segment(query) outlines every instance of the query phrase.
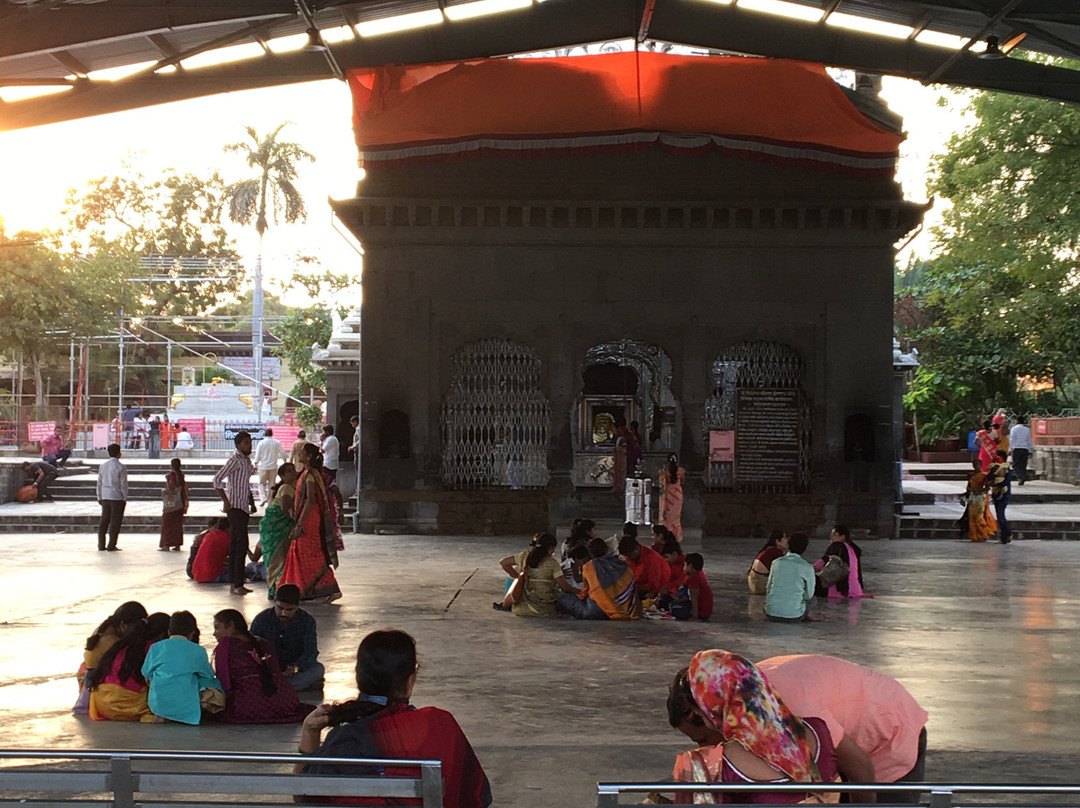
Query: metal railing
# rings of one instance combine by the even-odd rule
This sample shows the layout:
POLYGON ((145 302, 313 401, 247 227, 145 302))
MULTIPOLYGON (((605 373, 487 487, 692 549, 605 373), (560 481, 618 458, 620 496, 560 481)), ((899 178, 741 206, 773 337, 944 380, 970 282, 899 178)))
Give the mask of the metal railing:
MULTIPOLYGON (((692 802, 692 793, 733 794, 749 795, 756 793, 845 793, 851 795, 853 801, 848 805, 872 808, 876 804, 856 803, 855 799, 859 793, 873 793, 877 795, 877 805, 911 804, 912 800, 897 800, 890 802, 889 795, 928 795, 927 808, 955 808, 959 806, 990 804, 986 802, 962 802, 954 800, 956 796, 982 794, 1000 797, 1018 796, 1059 795, 1072 798, 1054 802, 1053 806, 1080 806, 1080 785, 974 784, 940 784, 911 782, 879 784, 823 783, 785 783, 781 784, 759 783, 718 783, 714 784, 675 782, 657 783, 632 783, 600 782, 597 787, 597 808, 623 808, 640 803, 640 797, 650 793, 687 795, 687 802, 692 802), (621 801, 624 795, 635 795, 639 799, 634 804, 621 801)), ((995 799, 994 804, 1016 805, 1016 801, 1001 802, 995 799)), ((1023 802, 1026 807, 1045 804, 1023 802)))
POLYGON ((0 805, 4 808, 58 806, 129 808, 140 806, 202 808, 252 808, 290 803, 299 795, 307 805, 323 805, 319 798, 368 797, 392 800, 420 800, 423 808, 443 808, 442 768, 439 760, 331 758, 313 756, 188 752, 0 750, 0 805), (418 769, 418 777, 295 773, 280 767, 315 763, 357 767, 418 769), (69 765, 88 762, 99 765, 94 770, 75 770, 69 765), (63 762, 70 767, 27 765, 33 761, 63 762), (200 770, 179 770, 180 766, 196 767, 200 770), (21 768, 12 768, 12 761, 21 761, 21 768), (210 764, 223 764, 229 768, 211 768, 210 764))

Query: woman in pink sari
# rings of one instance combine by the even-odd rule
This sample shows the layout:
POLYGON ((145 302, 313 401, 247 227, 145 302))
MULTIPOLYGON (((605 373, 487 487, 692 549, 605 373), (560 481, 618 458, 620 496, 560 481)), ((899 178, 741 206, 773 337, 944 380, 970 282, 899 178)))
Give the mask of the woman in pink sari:
POLYGON ((320 450, 313 444, 306 444, 300 454, 304 469, 297 482, 293 511, 297 522, 290 535, 291 541, 278 587, 287 584, 294 584, 300 589, 302 601, 330 602, 342 597, 333 569, 338 563, 334 529, 330 508, 328 492, 321 472, 322 458, 320 450))
POLYGON ((847 563, 849 570, 849 576, 828 589, 826 596, 830 598, 871 598, 872 594, 864 592, 861 571, 861 549, 850 538, 850 531, 845 525, 836 524, 830 535, 831 542, 820 559, 814 565, 815 570, 821 570, 825 565, 829 556, 837 556, 847 563))
POLYGON ((683 483, 685 471, 678 463, 677 455, 669 454, 666 466, 660 471, 659 478, 660 497, 659 512, 659 523, 665 526, 674 536, 678 541, 682 542, 681 512, 683 504, 683 483))

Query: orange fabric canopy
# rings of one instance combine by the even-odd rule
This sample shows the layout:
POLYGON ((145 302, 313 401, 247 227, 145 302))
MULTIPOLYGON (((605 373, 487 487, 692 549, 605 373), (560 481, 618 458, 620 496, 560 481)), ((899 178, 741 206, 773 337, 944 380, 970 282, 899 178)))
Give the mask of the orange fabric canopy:
POLYGON ((758 58, 679 56, 645 51, 579 57, 496 59, 351 71, 348 77, 354 100, 354 126, 362 163, 368 169, 405 163, 496 154, 515 156, 593 150, 663 148, 698 152, 715 149, 747 158, 799 164, 860 174, 892 175, 902 137, 880 128, 860 113, 819 64, 758 58))

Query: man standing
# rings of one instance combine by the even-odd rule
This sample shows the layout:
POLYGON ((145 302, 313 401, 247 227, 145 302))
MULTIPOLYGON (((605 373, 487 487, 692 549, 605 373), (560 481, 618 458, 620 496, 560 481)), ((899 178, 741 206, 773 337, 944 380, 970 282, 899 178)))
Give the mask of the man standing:
POLYGON ((275 482, 278 466, 286 460, 286 455, 279 441, 273 437, 273 430, 267 426, 263 437, 260 441, 254 457, 254 465, 259 474, 259 481, 260 505, 265 505, 269 497, 269 492, 275 482))
POLYGON ((305 430, 299 430, 296 438, 290 450, 289 460, 299 471, 302 464, 303 447, 309 443, 305 430))
POLYGON ((44 437, 40 442, 42 460, 57 467, 62 467, 71 454, 71 450, 64 448, 64 443, 62 435, 62 431, 60 427, 55 427, 53 435, 44 437))
POLYGON ((128 491, 127 468, 120 462, 121 448, 120 443, 112 443, 106 448, 110 458, 102 464, 98 471, 97 488, 97 498, 102 509, 98 532, 98 551, 119 551, 118 536, 126 506, 128 491), (109 543, 106 547, 106 530, 109 536, 109 543))
POLYGON ((148 430, 148 459, 160 459, 160 455, 162 444, 162 424, 159 416, 153 415, 148 422, 147 426, 148 430))
POLYGON ((317 661, 318 653, 316 620, 309 613, 299 608, 300 592, 296 585, 286 583, 276 590, 274 606, 263 611, 252 620, 250 630, 253 635, 264 638, 273 645, 282 671, 295 690, 299 691, 322 685, 325 670, 323 665, 317 661))
POLYGON ((241 429, 235 436, 234 443, 236 450, 213 479, 213 485, 223 501, 223 511, 228 515, 230 526, 229 570, 230 594, 247 595, 251 590, 244 586, 246 557, 249 550, 248 537, 249 514, 255 512, 255 504, 250 488, 250 478, 253 472, 250 456, 252 449, 251 434, 241 429))
POLYGON ((1012 467, 1018 485, 1023 486, 1026 480, 1027 466, 1032 446, 1031 434, 1030 429, 1026 424, 1026 417, 1021 415, 1016 417, 1016 423, 1010 431, 1009 442, 1012 454, 1012 467))
POLYGON ((354 431, 352 440, 349 449, 353 456, 354 463, 359 467, 360 459, 360 444, 361 438, 360 421, 359 417, 354 415, 350 419, 350 425, 354 431))
POLYGON ((328 424, 323 427, 320 447, 323 453, 323 466, 330 474, 332 480, 336 480, 336 478, 340 463, 340 442, 334 434, 334 427, 328 424))
POLYGON ((37 496, 35 501, 54 501, 48 489, 49 484, 58 477, 58 470, 54 465, 43 460, 33 462, 25 461, 20 465, 23 472, 30 478, 32 483, 37 486, 37 496))

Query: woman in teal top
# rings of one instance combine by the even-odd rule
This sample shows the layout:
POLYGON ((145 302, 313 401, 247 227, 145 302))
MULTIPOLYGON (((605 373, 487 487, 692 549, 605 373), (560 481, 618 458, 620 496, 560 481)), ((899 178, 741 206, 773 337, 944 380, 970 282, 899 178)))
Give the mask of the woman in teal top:
POLYGON ((187 611, 173 613, 169 625, 169 637, 152 645, 147 652, 141 673, 149 685, 148 705, 155 716, 177 722, 195 725, 200 723, 202 712, 199 693, 206 688, 223 689, 210 665, 207 653, 197 642, 198 628, 194 616, 187 611))

